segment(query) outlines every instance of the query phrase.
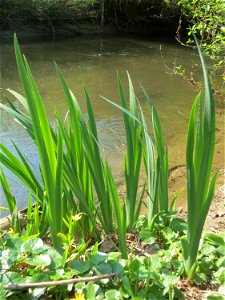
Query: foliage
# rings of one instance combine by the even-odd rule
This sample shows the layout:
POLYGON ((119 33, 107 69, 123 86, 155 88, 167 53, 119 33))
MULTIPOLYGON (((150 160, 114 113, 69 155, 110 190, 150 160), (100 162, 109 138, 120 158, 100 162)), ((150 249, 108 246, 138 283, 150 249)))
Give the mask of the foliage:
POLYGON ((48 202, 48 208, 49 224, 53 243, 57 250, 60 248, 60 242, 57 236, 57 233, 63 231, 63 224, 62 220, 66 217, 68 207, 65 201, 62 193, 63 187, 63 179, 62 175, 63 169, 63 143, 62 134, 59 127, 58 129, 57 144, 57 149, 56 147, 53 134, 49 125, 47 117, 41 97, 35 83, 27 62, 25 58, 22 58, 16 38, 15 40, 15 51, 17 64, 20 77, 27 100, 26 104, 28 107, 33 129, 34 137, 38 150, 42 172, 43 180, 45 187, 46 199, 48 202), (57 212, 58 218, 55 217, 55 212, 57 212))
MULTIPOLYGON (((129 183, 130 177, 127 183, 130 198, 125 202, 126 208, 133 201, 130 211, 130 221, 126 226, 126 219, 120 207, 120 201, 112 174, 108 164, 103 161, 100 154, 96 124, 90 100, 87 91, 85 91, 89 119, 87 123, 82 115, 78 104, 74 96, 69 89, 57 65, 56 69, 66 96, 69 112, 65 125, 56 113, 56 119, 59 125, 56 133, 49 126, 39 93, 33 81, 31 86, 26 77, 31 78, 31 73, 27 74, 28 66, 25 58, 26 70, 15 38, 15 43, 18 66, 26 95, 29 99, 29 103, 18 93, 10 91, 19 100, 26 110, 26 114, 19 110, 10 102, 10 107, 1 104, 2 107, 23 125, 37 146, 41 163, 40 168, 43 181, 43 188, 39 183, 23 154, 15 147, 20 157, 21 161, 2 145, 1 161, 25 183, 41 207, 43 216, 41 224, 50 225, 51 235, 54 245, 59 249, 60 240, 57 236, 59 232, 66 233, 65 220, 70 221, 71 213, 75 214, 77 210, 84 214, 80 222, 80 234, 88 233, 99 237, 96 221, 99 221, 105 233, 114 232, 112 204, 114 205, 118 231, 120 238, 119 247, 124 256, 127 256, 124 241, 127 226, 132 229, 140 211, 141 201, 136 212, 135 208, 141 159, 141 142, 138 136, 139 150, 134 148, 129 156, 130 162, 132 156, 137 154, 138 162, 135 187, 129 183), (49 173, 49 179, 47 174, 56 163, 58 157, 60 157, 60 167, 49 173), (62 142, 65 143, 65 151, 62 151, 62 142), (55 215, 61 216, 59 220, 51 216, 55 215), (98 204, 94 197, 95 191, 98 199, 98 204), (41 136, 41 130, 45 130, 45 135, 41 136), (47 204, 48 209, 43 205, 47 204)), ((29 228, 29 233, 34 230, 29 228)), ((42 229, 39 233, 45 233, 42 229)))
MULTIPOLYGON (((14 42, 18 70, 26 98, 15 92, 10 91, 22 105, 25 112, 18 110, 9 100, 9 106, 1 104, 1 107, 23 125, 36 144, 40 160, 40 170, 43 183, 39 183, 26 158, 14 143, 19 159, 1 144, 0 161, 26 184, 29 190, 26 233, 22 237, 15 203, 3 171, 0 173, 4 191, 12 218, 12 226, 17 235, 14 242, 19 243, 19 250, 12 253, 3 237, 3 252, 2 259, 4 268, 12 273, 6 275, 7 278, 22 280, 20 275, 14 273, 13 264, 21 261, 40 271, 39 267, 49 267, 52 262, 40 237, 45 237, 49 230, 55 253, 60 256, 60 269, 71 271, 70 275, 88 275, 120 272, 120 277, 113 282, 113 289, 106 292, 116 298, 118 288, 121 294, 121 299, 128 297, 133 298, 138 297, 143 299, 150 294, 160 298, 169 295, 169 299, 173 299, 178 291, 174 285, 184 276, 196 281, 196 275, 207 266, 218 273, 220 285, 224 283, 221 277, 221 269, 216 269, 215 265, 220 267, 223 262, 219 255, 224 253, 222 246, 224 236, 207 235, 208 250, 198 249, 204 224, 213 196, 218 173, 210 180, 215 142, 215 110, 211 87, 203 57, 197 42, 205 83, 205 91, 204 112, 198 95, 195 100, 190 114, 186 152, 187 176, 188 223, 174 218, 172 209, 175 199, 168 206, 168 155, 158 114, 151 99, 142 87, 143 93, 150 107, 150 116, 153 129, 155 146, 152 142, 144 115, 133 88, 131 80, 128 73, 129 89, 129 105, 119 76, 118 83, 121 105, 115 103, 105 98, 104 99, 120 109, 123 113, 127 145, 124 168, 126 187, 126 199, 119 198, 116 184, 108 163, 102 158, 95 118, 88 92, 84 89, 88 114, 88 119, 84 118, 77 101, 67 85, 60 70, 55 63, 55 67, 64 91, 69 109, 65 123, 56 112, 57 129, 53 130, 49 124, 42 100, 26 59, 21 53, 15 36, 14 42), (98 256, 98 243, 102 229, 104 234, 117 233, 117 238, 111 238, 120 252, 115 259, 98 256), (145 189, 138 200, 137 193, 141 162, 144 157, 148 186, 147 198, 148 218, 138 219, 145 189), (135 245, 127 247, 127 233, 136 229, 140 232, 140 237, 148 246, 153 245, 154 255, 136 256, 134 251, 135 245), (213 266, 205 264, 203 258, 207 251, 214 248, 215 243, 219 246, 217 256, 212 257, 213 266), (90 254, 86 249, 93 239, 97 241, 90 254), (93 261, 92 253, 97 256, 93 261), (36 201, 32 208, 32 199, 36 201), (77 260, 82 255, 84 260, 77 260), (8 255, 14 255, 8 260, 8 255), (36 255, 30 257, 31 252, 36 255)), ((90 292, 86 285, 77 293, 94 293, 90 283, 90 292)), ((32 271, 34 278, 38 274, 32 271)), ((43 274, 48 275, 49 270, 43 274)))
MULTIPOLYGON (((104 253, 99 251, 98 243, 89 246, 81 240, 72 244, 66 256, 66 260, 52 247, 43 242, 40 238, 32 236, 28 238, 24 236, 20 237, 14 234, 5 232, 1 236, 1 249, 0 263, 2 271, 0 275, 1 291, 1 287, 18 284, 40 283, 48 281, 52 282, 52 287, 45 287, 33 288, 28 294, 28 289, 4 290, 5 297, 11 299, 18 299, 22 297, 28 299, 43 299, 47 297, 59 299, 128 299, 184 299, 184 295, 179 289, 179 282, 183 279, 184 271, 181 253, 181 245, 180 238, 186 234, 187 226, 186 222, 170 214, 160 213, 151 231, 145 225, 148 219, 141 217, 138 221, 137 228, 144 247, 141 253, 131 252, 128 259, 122 259, 119 252, 104 253), (111 274, 118 273, 115 277, 108 279, 103 279, 88 283, 82 282, 82 277, 89 277, 97 275, 111 274), (66 280, 78 275, 81 281, 75 285, 67 284, 60 286, 54 286, 54 281, 66 280), (149 249, 153 254, 148 254, 149 249)), ((225 234, 205 233, 204 239, 200 254, 196 280, 200 283, 211 281, 219 284, 218 294, 222 296, 222 288, 224 284, 224 250, 225 234)), ((133 249, 139 246, 133 240, 133 249)))
POLYGON ((133 85, 128 72, 130 102, 129 109, 127 107, 127 103, 122 84, 118 76, 118 80, 120 95, 122 106, 102 96, 102 98, 122 111, 124 118, 124 124, 126 131, 127 149, 129 169, 127 166, 127 162, 125 158, 125 175, 127 196, 125 200, 125 205, 127 213, 126 215, 128 230, 132 229, 138 217, 143 200, 146 185, 145 184, 140 199, 137 200, 137 186, 139 178, 141 158, 140 156, 143 151, 143 156, 147 178, 148 188, 147 195, 148 221, 149 227, 156 214, 157 215, 160 211, 169 211, 168 200, 168 156, 167 147, 163 138, 163 133, 159 117, 152 100, 149 96, 145 89, 141 86, 144 95, 150 107, 150 117, 153 128, 155 142, 156 146, 155 147, 150 136, 147 124, 142 110, 134 91, 133 85), (137 109, 137 103, 139 106, 139 112, 137 109))
POLYGON ((154 138, 156 146, 156 154, 153 154, 152 146, 150 141, 148 148, 148 137, 146 137, 146 147, 147 157, 145 160, 146 172, 148 173, 149 185, 150 187, 148 195, 149 199, 153 204, 152 213, 149 212, 149 224, 158 212, 164 211, 167 212, 169 208, 168 189, 168 151, 167 146, 164 141, 163 132, 158 114, 152 100, 142 86, 142 89, 150 107, 150 118, 153 126, 154 138), (148 159, 150 163, 146 163, 148 159), (155 157, 157 159, 154 163, 155 157), (154 171, 156 173, 155 177, 154 171))
POLYGON ((12 229, 20 234, 21 234, 21 228, 20 224, 17 210, 16 201, 12 194, 11 190, 5 175, 1 167, 0 169, 0 178, 1 186, 2 186, 5 197, 11 218, 10 221, 10 225, 12 229))
POLYGON ((182 14, 188 21, 191 26, 188 30, 189 39, 188 39, 187 43, 193 43, 194 41, 191 37, 194 32, 200 40, 200 44, 202 49, 204 53, 208 55, 213 59, 219 64, 221 64, 224 62, 225 54, 225 4, 223 0, 212 0, 208 1, 200 0, 195 0, 191 1, 185 0, 179 0, 178 3, 181 9, 182 14))
MULTIPOLYGON (((89 126, 86 125, 84 119, 81 115, 79 106, 74 97, 70 92, 60 71, 56 65, 57 71, 65 93, 69 108, 70 113, 65 126, 59 116, 56 117, 59 124, 58 129, 58 133, 55 133, 45 118, 46 116, 42 103, 38 102, 41 98, 37 89, 31 93, 32 86, 26 85, 26 72, 21 75, 22 82, 25 82, 24 88, 30 100, 30 108, 21 95, 15 94, 27 111, 27 115, 21 111, 19 112, 11 103, 11 107, 2 105, 3 108, 15 117, 26 129, 37 145, 41 163, 40 169, 43 180, 44 187, 42 188, 32 171, 28 163, 17 147, 15 147, 22 161, 20 161, 2 145, 1 161, 22 180, 37 198, 42 208, 44 203, 48 202, 48 209, 47 220, 52 231, 52 238, 58 240, 57 233, 66 231, 63 220, 69 218, 78 209, 85 214, 84 218, 83 231, 88 230, 98 237, 96 223, 97 207, 94 202, 93 181, 98 196, 102 214, 98 214, 103 229, 108 232, 113 230, 110 188, 106 177, 107 167, 103 162, 100 156, 96 126, 90 101, 87 92, 85 93, 86 97, 89 115, 89 126), (49 182, 51 179, 51 173, 47 174, 56 164, 57 157, 60 157, 60 169, 59 167, 52 171, 53 180, 49 182), (65 141, 67 152, 62 152, 62 140, 65 141), (60 218, 53 218, 52 209, 55 209, 55 216, 62 214, 60 218), (41 122, 39 122, 38 108, 43 116, 41 122), (40 134, 41 127, 45 131, 45 135, 40 134), (52 153, 48 153, 52 143, 52 153), (43 140, 48 131, 48 138, 43 140), (76 200, 74 201, 74 196, 78 201, 78 208, 76 200), (36 122, 31 118, 36 118, 36 122), (49 139, 49 143, 44 143, 49 139)), ((20 59, 18 67, 24 71, 23 61, 20 59)), ((17 48, 17 57, 20 57, 20 52, 17 48)))
POLYGON ((13 28, 20 25, 36 25, 42 22, 48 29, 48 27, 54 32, 54 27, 59 25, 66 28, 65 24, 75 24, 79 22, 100 24, 103 20, 105 24, 112 24, 119 27, 122 25, 131 26, 135 24, 145 27, 149 23, 154 24, 154 30, 158 35, 159 28, 165 32, 174 32, 176 24, 174 21, 178 15, 178 10, 169 5, 163 0, 128 0, 71 0, 13 0, 2 0, 0 6, 0 26, 7 28, 13 28), (165 21, 171 25, 169 26, 165 26, 165 21))
MULTIPOLYGON (((142 133, 141 127, 137 120, 131 117, 124 112, 123 112, 125 131, 126 129, 126 137, 127 153, 124 159, 124 168, 126 187, 126 202, 125 200, 126 217, 128 230, 132 229, 139 215, 142 202, 143 198, 143 194, 137 202, 137 195, 139 179, 141 163, 142 153, 141 137, 142 133)), ((129 85, 129 110, 130 114, 136 118, 138 118, 138 114, 137 107, 136 98, 131 80, 128 73, 129 85)), ((127 111, 127 102, 125 94, 120 78, 118 78, 118 82, 121 102, 121 106, 127 111)))
MULTIPOLYGON (((113 231, 112 202, 110 191, 110 187, 108 185, 107 166, 101 158, 95 119, 89 96, 85 88, 85 94, 89 120, 87 125, 84 118, 81 114, 79 106, 75 98, 70 91, 59 69, 56 64, 56 70, 58 74, 64 90, 69 108, 70 118, 70 124, 67 124, 70 134, 66 137, 66 130, 58 117, 61 129, 64 133, 64 138, 66 138, 68 153, 71 160, 68 161, 69 165, 67 169, 71 169, 72 176, 70 176, 70 188, 77 195, 76 189, 75 191, 73 187, 74 186, 73 181, 75 177, 78 177, 78 188, 82 187, 82 198, 80 201, 80 210, 87 213, 88 217, 92 219, 93 212, 97 211, 94 200, 94 192, 92 188, 92 181, 93 183, 98 197, 101 210, 101 216, 99 213, 99 217, 102 226, 106 233, 113 231)), ((91 225, 95 226, 94 219, 91 225)), ((115 184, 113 181, 111 185, 115 184)))
POLYGON ((99 16, 95 8, 99 6, 99 1, 91 0, 84 0, 86 1, 78 0, 19 0, 2 0, 0 6, 1 4, 0 15, 0 25, 2 22, 2 26, 8 26, 12 27, 18 24, 29 24, 37 22, 41 22, 46 23, 47 26, 52 26, 52 22, 62 22, 66 20, 72 21, 74 18, 78 19, 82 16, 87 18, 92 19, 92 14, 90 13, 92 10, 99 16))
POLYGON ((214 176, 210 183, 210 179, 212 168, 212 162, 214 153, 215 139, 215 112, 214 101, 207 71, 202 54, 198 45, 200 58, 202 65, 205 84, 205 93, 204 112, 202 112, 202 107, 199 94, 196 98, 191 111, 189 120, 186 153, 187 179, 188 220, 188 231, 187 238, 182 240, 184 253, 185 267, 188 277, 192 278, 196 266, 195 264, 204 223, 213 198, 216 180, 218 176, 218 171, 214 176), (196 122, 195 118, 197 107, 198 107, 196 122))

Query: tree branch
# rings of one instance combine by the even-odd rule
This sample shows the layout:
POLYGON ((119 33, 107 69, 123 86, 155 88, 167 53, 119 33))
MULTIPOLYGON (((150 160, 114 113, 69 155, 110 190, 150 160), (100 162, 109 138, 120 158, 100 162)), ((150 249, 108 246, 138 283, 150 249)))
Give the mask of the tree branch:
POLYGON ((11 284, 4 286, 5 289, 10 290, 24 289, 35 288, 41 288, 45 287, 58 286, 67 285, 80 282, 84 282, 95 281, 108 278, 114 277, 120 274, 116 273, 111 273, 113 274, 97 275, 99 276, 85 277, 75 278, 64 280, 54 281, 40 282, 36 283, 16 284, 11 284))

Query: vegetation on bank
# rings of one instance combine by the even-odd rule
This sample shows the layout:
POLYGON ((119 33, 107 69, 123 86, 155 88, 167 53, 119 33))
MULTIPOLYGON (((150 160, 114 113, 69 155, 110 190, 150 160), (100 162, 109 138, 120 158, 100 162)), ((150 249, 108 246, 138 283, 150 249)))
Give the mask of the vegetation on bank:
POLYGON ((35 0, 31 1, 27 0, 3 0, 1 3, 1 24, 6 27, 15 24, 25 24, 37 21, 45 22, 49 19, 52 23, 63 22, 70 22, 74 23, 79 22, 87 22, 87 21, 100 24, 101 22, 106 23, 112 23, 115 25, 121 25, 146 24, 152 20, 165 20, 173 17, 171 10, 174 11, 167 3, 162 0, 155 1, 149 0, 142 1, 133 0, 129 1, 125 0, 58 0, 35 0))
MULTIPOLYGON (((210 56, 217 64, 217 66, 222 65, 224 66, 225 54, 225 1, 215 0, 206 1, 202 0, 195 0, 191 1, 185 0, 180 0, 178 3, 181 9, 180 27, 182 27, 182 19, 186 19, 190 27, 188 29, 188 36, 187 45, 193 43, 193 39, 191 38, 193 33, 197 34, 200 39, 201 48, 202 48, 205 54, 210 56)), ((179 33, 180 28, 178 27, 177 37, 180 38, 179 33)))
POLYGON ((1 170, 0 177, 11 218, 11 230, 1 232, 1 281, 0 292, 2 297, 34 299, 44 298, 64 299, 69 296, 77 299, 183 299, 182 283, 187 277, 192 284, 214 285, 217 294, 207 299, 223 299, 224 283, 224 234, 203 233, 203 227, 213 198, 215 185, 218 173, 210 180, 215 142, 215 110, 211 86, 202 54, 199 50, 203 70, 205 86, 205 100, 203 104, 198 94, 193 104, 189 120, 187 145, 186 149, 188 222, 175 217, 174 205, 176 196, 169 205, 168 192, 168 155, 159 118, 153 102, 142 86, 142 90, 149 107, 149 115, 144 114, 135 93, 129 74, 129 99, 127 99, 120 77, 117 78, 121 105, 117 104, 108 99, 102 98, 122 110, 126 136, 126 152, 124 156, 124 174, 126 186, 126 194, 124 198, 120 198, 111 169, 101 152, 94 114, 88 92, 84 89, 88 114, 88 118, 85 118, 74 95, 68 86, 58 66, 55 64, 56 71, 65 94, 69 112, 64 120, 55 112, 55 122, 57 126, 50 127, 42 99, 26 59, 21 53, 16 36, 14 42, 17 65, 25 97, 12 90, 8 90, 24 108, 20 109, 9 99, 8 105, 1 104, 1 108, 14 117, 25 129, 36 145, 39 156, 42 182, 38 180, 24 153, 14 144, 17 156, 1 145, 0 162, 15 174, 27 187, 29 191, 26 228, 22 229, 20 225, 16 202, 12 194, 3 170, 1 170), (139 198, 137 194, 141 162, 144 162, 146 173, 146 183, 139 198), (144 203, 147 207, 147 217, 140 216, 140 208, 144 203), (149 133, 147 118, 151 120, 154 142, 149 133))
MULTIPOLYGON (((66 263, 62 265, 63 257, 53 247, 36 236, 18 236, 14 233, 6 232, 1 234, 1 250, 2 254, 1 265, 4 270, 1 275, 0 295, 2 300, 7 299, 45 299, 102 300, 131 299, 135 300, 170 299, 185 299, 184 292, 188 285, 194 285, 185 281, 184 270, 181 252, 180 237, 186 235, 187 223, 168 214, 161 214, 150 231, 145 225, 146 220, 140 218, 136 228, 139 234, 130 236, 128 242, 129 246, 129 258, 124 260, 116 248, 106 254, 99 243, 88 243, 81 240, 71 241, 66 263)), ((217 234, 208 232, 204 234, 203 244, 199 252, 195 286, 200 286, 204 299, 213 300, 224 300, 224 244, 225 237, 224 233, 217 234)), ((201 294, 195 299, 201 299, 201 294)))
POLYGON ((178 41, 185 46, 194 45, 194 40, 191 38, 193 31, 199 39, 203 52, 211 57, 219 65, 223 65, 225 54, 225 4, 223 0, 212 0, 208 1, 200 0, 130 0, 44 0, 2 0, 0 4, 0 28, 5 29, 12 28, 15 32, 19 25, 24 25, 26 26, 42 24, 54 35, 57 33, 57 29, 69 25, 76 25, 79 33, 79 24, 97 24, 102 26, 109 24, 114 28, 119 28, 119 30, 136 32, 136 30, 145 32, 155 36, 162 35, 176 36, 178 41))

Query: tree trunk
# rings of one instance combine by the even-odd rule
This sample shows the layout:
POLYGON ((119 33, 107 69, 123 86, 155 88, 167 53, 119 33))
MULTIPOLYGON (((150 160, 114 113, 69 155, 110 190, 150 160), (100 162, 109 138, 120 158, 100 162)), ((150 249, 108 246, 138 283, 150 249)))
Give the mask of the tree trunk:
POLYGON ((103 27, 104 23, 104 10, 105 0, 102 0, 101 7, 101 27, 103 27))

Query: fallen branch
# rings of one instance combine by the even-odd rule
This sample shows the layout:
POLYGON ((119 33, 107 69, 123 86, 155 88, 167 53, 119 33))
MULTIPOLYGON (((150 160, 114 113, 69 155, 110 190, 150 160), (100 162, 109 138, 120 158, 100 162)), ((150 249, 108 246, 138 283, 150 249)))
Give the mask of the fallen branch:
MULTIPOLYGON (((27 223, 27 207, 20 210, 18 210, 18 216, 21 228, 25 228, 27 223)), ((8 230, 10 228, 11 224, 11 220, 12 216, 10 215, 7 216, 2 218, 0 218, 0 230, 8 230)), ((32 206, 32 210, 33 210, 36 204, 35 202, 32 206)), ((39 206, 39 210, 41 209, 39 206)))
POLYGON ((54 281, 40 282, 36 283, 16 284, 11 284, 4 286, 5 289, 10 290, 37 288, 49 287, 54 286, 58 286, 67 285, 80 282, 84 282, 95 281, 99 280, 113 277, 119 275, 118 273, 111 273, 113 274, 97 275, 99 276, 85 277, 75 278, 64 280, 54 281))

